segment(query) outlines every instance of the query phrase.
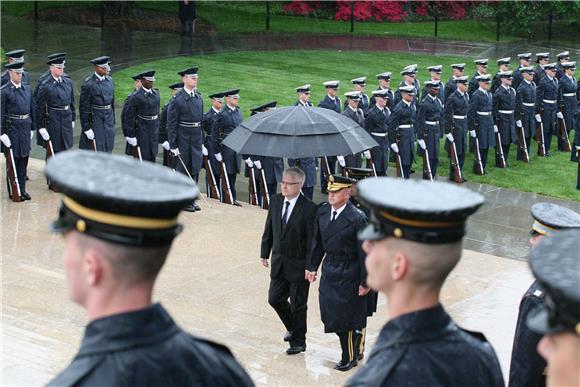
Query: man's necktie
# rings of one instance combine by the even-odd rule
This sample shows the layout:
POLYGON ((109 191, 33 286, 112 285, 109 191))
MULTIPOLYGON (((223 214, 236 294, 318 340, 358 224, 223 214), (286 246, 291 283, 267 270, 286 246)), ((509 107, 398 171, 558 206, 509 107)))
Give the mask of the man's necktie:
POLYGON ((282 219, 282 224, 284 227, 287 223, 288 219, 287 219, 290 202, 289 201, 285 201, 285 208, 282 219))
POLYGON ((336 218, 337 214, 337 211, 333 211, 333 213, 332 217, 331 222, 334 222, 336 218))

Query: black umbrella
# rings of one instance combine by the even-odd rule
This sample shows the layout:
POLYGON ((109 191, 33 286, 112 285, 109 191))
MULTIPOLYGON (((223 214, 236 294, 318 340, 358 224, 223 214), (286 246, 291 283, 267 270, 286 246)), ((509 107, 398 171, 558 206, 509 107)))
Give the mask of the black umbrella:
POLYGON ((241 154, 246 155, 299 158, 324 156, 349 155, 363 151, 378 145, 366 131, 351 119, 328 109, 313 107, 294 106, 278 108, 252 116, 244 121, 225 138, 223 144, 241 154))

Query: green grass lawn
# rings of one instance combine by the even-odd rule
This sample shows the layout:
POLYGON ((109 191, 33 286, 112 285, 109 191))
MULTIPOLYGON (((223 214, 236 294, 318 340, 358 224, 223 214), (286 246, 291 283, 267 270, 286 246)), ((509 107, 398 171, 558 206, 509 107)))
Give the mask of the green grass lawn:
MULTIPOLYGON (((204 96, 231 88, 241 88, 240 107, 247 118, 250 108, 272 100, 278 100, 278 106, 290 105, 296 101, 295 87, 308 83, 312 84, 312 100, 315 105, 324 97, 325 91, 322 83, 327 80, 336 79, 342 82, 341 94, 352 89, 350 79, 362 76, 368 76, 367 93, 376 88, 375 74, 385 71, 393 71, 393 87, 397 86, 401 78, 398 71, 410 63, 419 63, 419 80, 423 81, 429 78, 426 69, 427 65, 444 64, 443 80, 447 80, 450 75, 449 64, 463 60, 459 57, 439 56, 397 53, 320 51, 296 51, 243 52, 168 59, 151 62, 113 73, 116 83, 116 99, 122 102, 133 87, 130 76, 147 69, 158 69, 155 86, 161 90, 162 105, 169 99, 170 92, 167 86, 180 80, 177 71, 195 65, 200 67, 198 87, 204 96)), ((568 153, 553 152, 554 157, 538 159, 532 151, 532 163, 515 162, 516 149, 513 145, 508 169, 495 169, 493 161, 488 167, 489 174, 485 176, 476 176, 471 173, 472 155, 468 155, 465 163, 464 174, 467 180, 562 198, 580 200, 580 194, 575 188, 576 164, 570 162, 568 153)), ((444 180, 448 173, 449 164, 446 154, 442 149, 439 174, 444 180)), ((420 173, 422 166, 419 157, 415 170, 420 173)), ((467 73, 471 75, 473 68, 470 62, 467 73)), ((206 98, 205 110, 209 109, 209 102, 206 98)), ((494 160, 491 149, 489 159, 494 160)))

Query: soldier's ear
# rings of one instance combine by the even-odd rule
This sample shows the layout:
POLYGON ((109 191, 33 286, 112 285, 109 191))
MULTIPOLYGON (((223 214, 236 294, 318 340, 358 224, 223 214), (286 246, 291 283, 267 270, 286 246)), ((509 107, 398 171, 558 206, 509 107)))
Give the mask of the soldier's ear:
POLYGON ((391 270, 391 274, 392 278, 396 281, 402 280, 407 274, 409 265, 409 261, 407 257, 401 252, 397 252, 394 256, 392 262, 391 270))

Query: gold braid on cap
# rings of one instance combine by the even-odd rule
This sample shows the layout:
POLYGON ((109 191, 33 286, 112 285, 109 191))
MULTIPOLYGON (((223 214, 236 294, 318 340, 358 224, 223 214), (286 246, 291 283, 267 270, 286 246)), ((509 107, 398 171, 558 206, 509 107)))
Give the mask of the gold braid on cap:
POLYGON ((558 230, 556 229, 548 226, 536 220, 532 226, 532 230, 542 235, 548 235, 558 230))
POLYGON ((332 181, 331 183, 330 178, 327 185, 327 190, 331 192, 339 191, 339 190, 352 187, 353 184, 351 183, 340 183, 332 181))

